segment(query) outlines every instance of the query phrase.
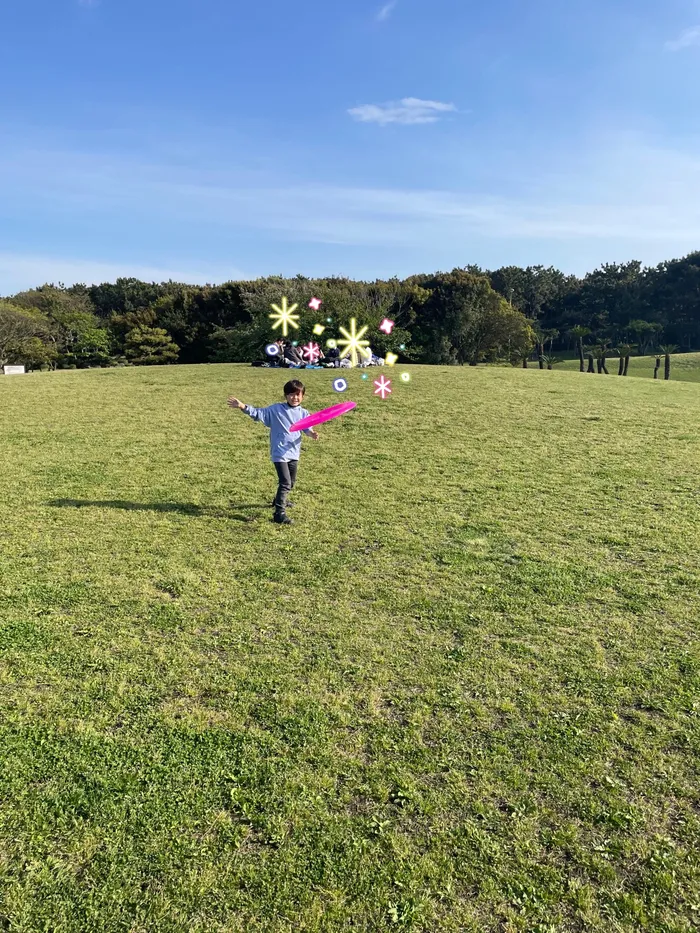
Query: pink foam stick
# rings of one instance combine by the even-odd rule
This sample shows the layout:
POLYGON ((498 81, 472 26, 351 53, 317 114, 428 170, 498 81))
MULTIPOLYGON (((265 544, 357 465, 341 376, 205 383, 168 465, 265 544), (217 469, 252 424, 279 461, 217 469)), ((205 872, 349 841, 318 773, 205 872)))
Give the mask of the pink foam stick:
POLYGON ((300 420, 289 428, 290 431, 301 431, 319 424, 323 423, 348 412, 356 407, 356 402, 348 401, 323 409, 300 420))

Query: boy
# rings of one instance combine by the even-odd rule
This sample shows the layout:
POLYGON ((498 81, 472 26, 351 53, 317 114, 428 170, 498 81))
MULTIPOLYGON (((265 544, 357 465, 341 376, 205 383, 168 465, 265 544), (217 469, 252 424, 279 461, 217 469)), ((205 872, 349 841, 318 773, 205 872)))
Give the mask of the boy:
MULTIPOLYGON (((305 387, 301 381, 294 379, 286 383, 283 390, 287 403, 277 403, 264 408, 255 408, 244 403, 233 397, 228 398, 228 406, 241 410, 270 429, 270 455, 277 472, 279 483, 277 492, 273 505, 275 509, 274 522, 282 524, 294 524, 286 515, 286 507, 291 505, 287 498, 296 481, 298 463, 301 446, 301 432, 290 432, 289 427, 311 414, 300 406, 305 394, 305 387)), ((320 435, 312 429, 307 429, 303 432, 316 441, 320 435)))

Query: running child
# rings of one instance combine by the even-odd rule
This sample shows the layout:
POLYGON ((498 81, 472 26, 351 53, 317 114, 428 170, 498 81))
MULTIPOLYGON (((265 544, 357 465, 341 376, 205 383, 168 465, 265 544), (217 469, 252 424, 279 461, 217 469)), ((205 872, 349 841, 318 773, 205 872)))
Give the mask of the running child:
POLYGON ((270 456, 277 472, 279 484, 274 503, 274 522, 282 524, 294 524, 286 514, 286 509, 293 504, 288 501, 288 496, 296 481, 298 464, 301 448, 301 433, 306 434, 316 441, 320 435, 312 429, 307 429, 302 432, 290 432, 289 427, 311 414, 301 406, 305 394, 305 387, 301 381, 295 379, 287 382, 284 387, 285 403, 277 403, 264 408, 256 408, 246 404, 234 397, 228 398, 228 405, 232 408, 241 410, 270 429, 270 456))

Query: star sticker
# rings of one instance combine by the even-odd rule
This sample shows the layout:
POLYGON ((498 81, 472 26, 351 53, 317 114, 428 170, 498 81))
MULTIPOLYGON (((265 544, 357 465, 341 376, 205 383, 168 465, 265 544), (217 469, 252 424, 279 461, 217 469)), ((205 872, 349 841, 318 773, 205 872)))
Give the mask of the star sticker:
POLYGON ((391 394, 391 380, 387 380, 383 375, 380 378, 374 381, 375 390, 374 393, 380 395, 384 400, 388 394, 391 394))
POLYGON ((268 315, 271 319, 277 319, 273 326, 273 330, 281 325, 283 335, 288 337, 288 329, 289 325, 293 326, 296 330, 299 327, 298 322, 299 315, 292 314, 298 306, 296 303, 289 308, 287 302, 286 295, 282 300, 282 306, 281 308, 274 304, 270 305, 276 313, 268 315))
POLYGON ((322 302, 321 300, 314 297, 310 301, 308 306, 314 310, 314 311, 318 311, 322 302))
POLYGON ((313 342, 310 342, 302 348, 302 354, 307 361, 313 364, 319 359, 321 351, 319 345, 313 342))
POLYGON ((386 365, 393 366, 396 362, 398 360, 398 356, 389 351, 385 357, 385 361, 386 365))
POLYGON ((339 329, 346 339, 337 341, 339 345, 346 345, 341 357, 351 356, 351 361, 353 366, 357 366, 358 360, 358 355, 361 354, 366 358, 369 341, 361 339, 368 328, 366 324, 358 333, 356 330, 356 319, 351 317, 351 328, 349 333, 345 328, 341 327, 339 329))
POLYGON ((325 327, 321 324, 317 324, 313 326, 313 331, 314 335, 320 336, 325 331, 325 327))
POLYGON ((394 326, 394 322, 385 318, 384 319, 379 327, 379 329, 383 331, 388 335, 390 335, 392 330, 394 326))

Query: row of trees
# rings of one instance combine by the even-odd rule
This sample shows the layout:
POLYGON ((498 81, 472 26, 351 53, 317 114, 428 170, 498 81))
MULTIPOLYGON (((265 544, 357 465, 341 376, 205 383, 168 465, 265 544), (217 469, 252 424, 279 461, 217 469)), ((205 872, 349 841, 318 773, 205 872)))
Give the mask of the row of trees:
POLYGON ((276 277, 212 286, 195 286, 172 282, 157 284, 127 278, 90 287, 45 285, 0 300, 0 365, 17 361, 33 368, 74 367, 177 362, 244 362, 259 359, 265 344, 273 337, 269 307, 284 297, 298 305, 301 326, 290 335, 301 343, 314 339, 313 324, 325 323, 327 336, 333 336, 355 316, 360 326, 368 324, 374 350, 382 355, 391 350, 403 359, 427 363, 458 364, 505 360, 516 363, 532 357, 549 366, 557 353, 578 351, 581 369, 596 358, 599 372, 606 372, 605 359, 612 346, 619 349, 622 371, 634 348, 643 356, 656 350, 660 341, 688 350, 700 348, 700 253, 645 269, 637 262, 604 266, 581 279, 544 267, 505 267, 492 272, 472 265, 445 273, 366 283, 340 277, 317 279, 276 277), (390 336, 377 329, 384 316, 396 322, 390 336), (307 308, 311 296, 323 300, 320 313, 307 308))

